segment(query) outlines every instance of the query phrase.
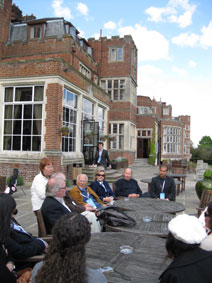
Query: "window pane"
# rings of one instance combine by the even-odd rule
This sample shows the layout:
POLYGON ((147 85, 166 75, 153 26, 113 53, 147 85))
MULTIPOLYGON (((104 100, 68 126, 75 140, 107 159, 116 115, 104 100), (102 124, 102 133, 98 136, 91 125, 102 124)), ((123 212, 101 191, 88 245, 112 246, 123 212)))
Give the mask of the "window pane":
POLYGON ((114 88, 118 88, 118 80, 114 80, 114 88))
POLYGON ((123 149, 124 147, 124 136, 119 136, 119 149, 123 149))
POLYGON ((12 105, 5 105, 5 119, 12 119, 12 105))
POLYGON ((106 81, 105 80, 101 80, 101 88, 106 89, 106 81))
POLYGON ((8 87, 10 88, 5 88, 5 102, 12 102, 13 100, 13 88, 11 87, 12 88, 8 87))
POLYGON ((33 135, 41 135, 41 121, 39 120, 35 120, 37 121, 33 121, 33 135))
POLYGON ((118 90, 114 90, 114 100, 118 100, 118 90))
POLYGON ((122 52, 123 54, 123 49, 122 48, 118 48, 118 52, 117 57, 118 60, 122 60, 123 56, 122 52))
POLYGON ((112 88, 112 80, 108 80, 108 88, 112 88))
POLYGON ((32 122, 29 120, 24 120, 23 123, 23 134, 26 135, 31 135, 31 126, 32 122))
POLYGON ((22 150, 25 151, 31 151, 31 136, 23 136, 23 141, 22 150))
POLYGON ((14 119, 21 119, 22 117, 22 105, 14 105, 14 119))
POLYGON ((42 119, 42 105, 40 104, 36 104, 35 106, 34 104, 33 118, 36 119, 42 119))
POLYGON ((27 87, 25 88, 16 88, 15 97, 15 101, 32 101, 32 89, 31 87, 27 87))
POLYGON ((125 91, 126 90, 122 89, 120 91, 120 100, 123 100, 124 99, 124 95, 125 91))
POLYGON ((35 136, 37 137, 33 136, 32 139, 32 151, 40 151, 41 149, 41 137, 39 136, 35 136))
POLYGON ((35 86, 34 95, 34 101, 43 101, 43 91, 44 87, 42 86, 35 86))
POLYGON ((9 136, 5 136, 4 139, 4 150, 11 150, 11 137, 9 136))
POLYGON ((119 127, 119 134, 124 134, 124 124, 120 124, 119 127))
POLYGON ((13 123, 13 134, 21 134, 21 120, 14 120, 13 123))
POLYGON ((117 133, 117 124, 113 124, 113 133, 117 133))
POLYGON ((32 105, 24 105, 24 119, 32 119, 32 105))
POLYGON ((21 136, 13 136, 13 148, 11 149, 16 150, 20 150, 21 149, 20 144, 21 146, 21 136))
POLYGON ((12 121, 4 121, 4 134, 12 134, 12 121))

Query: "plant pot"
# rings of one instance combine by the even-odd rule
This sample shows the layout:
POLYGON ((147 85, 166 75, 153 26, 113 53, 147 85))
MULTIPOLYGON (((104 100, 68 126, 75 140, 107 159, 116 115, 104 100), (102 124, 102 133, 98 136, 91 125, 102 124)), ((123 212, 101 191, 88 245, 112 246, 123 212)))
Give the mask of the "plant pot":
POLYGON ((201 199, 202 193, 204 189, 208 190, 212 190, 212 179, 205 179, 197 181, 196 186, 195 184, 195 188, 198 198, 201 199))

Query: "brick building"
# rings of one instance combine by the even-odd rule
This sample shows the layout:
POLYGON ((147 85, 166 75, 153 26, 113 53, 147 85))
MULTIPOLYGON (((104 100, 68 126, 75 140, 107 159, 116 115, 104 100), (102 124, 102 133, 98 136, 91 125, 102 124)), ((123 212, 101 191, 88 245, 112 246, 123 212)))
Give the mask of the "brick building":
POLYGON ((157 163, 164 159, 183 159, 190 160, 190 116, 184 116, 172 117, 172 106, 168 105, 164 102, 159 102, 154 99, 152 100, 148 97, 142 96, 138 96, 137 111, 137 158, 148 158, 150 153, 150 142, 155 134, 155 145, 157 156, 157 163))
MULTIPOLYGON (((170 125, 180 128, 180 152, 172 157, 183 157, 182 148, 189 154, 189 117, 183 115, 177 120, 171 119, 171 112, 167 115, 165 109, 171 107, 159 103, 147 97, 137 97, 137 49, 131 36, 127 35, 122 38, 115 36, 111 38, 102 37, 98 40, 81 38, 77 29, 69 22, 61 18, 52 18, 36 19, 34 15, 28 16, 22 16, 22 11, 9 0, 0 1, 0 121, 0 131, 1 135, 0 144, 0 175, 10 176, 14 167, 19 169, 20 175, 29 183, 38 172, 38 165, 42 157, 46 156, 52 159, 56 171, 61 170, 66 173, 69 179, 72 175, 74 163, 91 164, 98 140, 105 140, 105 148, 109 149, 111 159, 121 156, 127 158, 131 164, 135 157, 148 157, 149 151, 149 141, 155 128, 158 141, 162 141, 163 135, 162 129, 170 125), (68 127, 68 136, 63 136, 61 132, 63 127, 68 127), (186 142, 182 137, 184 133, 186 142)), ((162 158, 171 157, 168 146, 166 155, 162 150, 162 158)))

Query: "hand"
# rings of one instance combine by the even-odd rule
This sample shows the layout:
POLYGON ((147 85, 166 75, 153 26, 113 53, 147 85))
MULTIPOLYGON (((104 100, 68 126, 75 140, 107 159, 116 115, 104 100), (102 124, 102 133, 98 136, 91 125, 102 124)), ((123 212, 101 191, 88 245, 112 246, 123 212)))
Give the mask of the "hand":
POLYGON ((85 204, 85 210, 88 211, 96 211, 96 209, 88 204, 85 204))
POLYGON ((103 201, 107 202, 111 202, 114 198, 111 196, 112 197, 107 197, 103 198, 103 201))
POLYGON ((129 194, 128 197, 131 198, 138 198, 140 196, 137 194, 129 194))
POLYGON ((12 272, 14 270, 15 266, 13 262, 9 261, 6 265, 10 272, 12 272))

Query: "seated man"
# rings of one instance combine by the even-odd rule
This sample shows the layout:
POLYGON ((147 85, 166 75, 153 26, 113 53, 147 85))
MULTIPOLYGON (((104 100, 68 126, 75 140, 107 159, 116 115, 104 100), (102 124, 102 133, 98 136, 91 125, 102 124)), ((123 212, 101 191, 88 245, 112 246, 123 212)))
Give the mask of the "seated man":
POLYGON ((100 206, 105 206, 94 191, 88 186, 87 185, 88 179, 87 175, 83 174, 81 174, 77 176, 77 186, 73 187, 70 191, 70 195, 74 200, 77 204, 80 204, 84 206, 89 205, 90 208, 95 211, 97 209, 102 207, 100 206))
POLYGON ((115 193, 116 197, 120 196, 124 197, 135 198, 144 197, 148 197, 148 193, 146 193, 143 195, 142 196, 142 192, 136 180, 132 178, 132 169, 130 168, 126 168, 124 171, 123 178, 119 179, 115 184, 115 193))
POLYGON ((160 169, 160 174, 156 177, 152 178, 152 180, 150 186, 150 194, 152 198, 163 199, 173 201, 175 200, 176 190, 176 186, 173 178, 167 176, 168 170, 166 166, 161 166, 160 169))
MULTIPOLYGON (((43 240, 39 238, 32 236, 31 234, 24 230, 24 229, 13 217, 11 220, 11 225, 10 236, 5 243, 5 247, 8 251, 8 254, 12 257, 16 263, 16 268, 20 269, 21 268, 26 266, 26 263, 23 263, 26 258, 30 257, 44 253, 48 246, 48 244, 43 240), (16 262, 17 260, 20 262, 16 262), (23 260, 23 262, 20 261, 23 260)), ((15 208, 13 212, 13 216, 17 214, 17 209, 15 208)))
POLYGON ((77 205, 70 197, 66 195, 66 185, 65 187, 66 178, 63 173, 56 173, 51 176, 47 184, 46 197, 41 208, 41 210, 46 228, 47 233, 51 233, 51 231, 57 219, 66 214, 71 212, 77 212, 82 214, 88 219, 91 224, 91 232, 101 232, 101 227, 99 222, 96 217, 95 213, 91 212, 92 208, 88 205, 83 207, 82 205, 77 205))

